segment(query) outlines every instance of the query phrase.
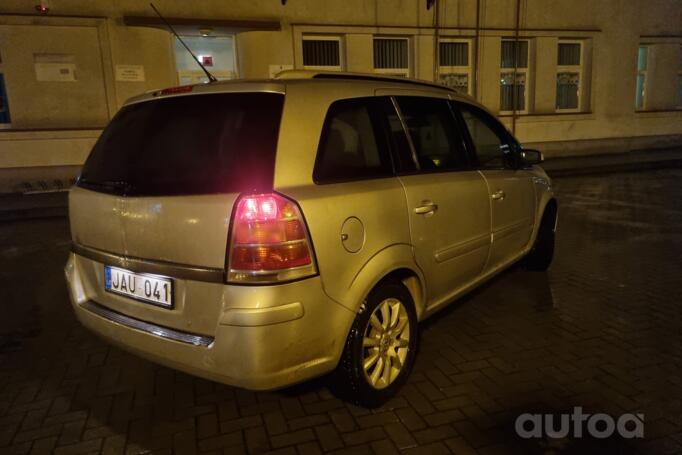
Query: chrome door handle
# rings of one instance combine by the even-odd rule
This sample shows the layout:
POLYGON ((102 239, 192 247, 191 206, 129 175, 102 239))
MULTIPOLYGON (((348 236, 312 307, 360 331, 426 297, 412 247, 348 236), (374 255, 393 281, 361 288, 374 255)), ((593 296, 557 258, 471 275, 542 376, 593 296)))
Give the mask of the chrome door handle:
POLYGON ((438 205, 430 201, 422 201, 422 205, 417 207, 414 209, 414 213, 417 214, 423 215, 430 214, 434 212, 438 209, 438 205))
POLYGON ((503 200, 505 197, 505 192, 501 190, 498 190, 493 193, 492 192, 491 198, 494 200, 503 200))

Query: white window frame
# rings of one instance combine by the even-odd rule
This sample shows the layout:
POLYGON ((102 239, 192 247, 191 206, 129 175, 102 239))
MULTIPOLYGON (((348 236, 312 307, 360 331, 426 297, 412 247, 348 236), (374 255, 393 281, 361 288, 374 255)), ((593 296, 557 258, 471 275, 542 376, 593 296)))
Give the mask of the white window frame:
MULTIPOLYGON (((583 109, 583 96, 584 64, 585 60, 584 53, 585 48, 583 40, 569 40, 559 39, 557 46, 557 53, 560 44, 578 44, 580 47, 580 60, 578 65, 557 65, 556 73, 557 81, 559 73, 578 73, 578 86, 577 90, 578 104, 577 108, 568 108, 562 109, 556 108, 556 112, 564 113, 577 112, 581 112, 583 109)), ((556 105, 556 98, 557 94, 555 91, 555 107, 556 105)))
POLYGON ((404 77, 409 78, 411 74, 412 64, 411 47, 411 41, 410 37, 402 36, 378 35, 374 35, 372 42, 372 64, 374 73, 381 74, 404 77), (404 40, 407 44, 407 68, 374 68, 374 40, 404 40))
POLYGON ((472 80, 473 73, 472 69, 473 67, 472 63, 473 51, 473 40, 466 38, 454 38, 444 37, 439 39, 438 54, 439 76, 446 74, 467 75, 468 84, 467 87, 467 94, 472 95, 473 91, 473 78, 472 80), (447 66, 441 65, 440 58, 440 43, 467 43, 467 66, 447 66))
MULTIPOLYGON (((531 52, 532 40, 529 38, 520 38, 517 42, 527 42, 527 64, 526 68, 517 68, 516 71, 517 76, 524 73, 526 82, 525 87, 525 91, 524 110, 520 110, 514 111, 518 114, 528 114, 529 110, 531 87, 530 73, 531 67, 531 52)), ((502 80, 502 75, 505 74, 514 72, 514 68, 502 68, 500 62, 500 80, 502 80)), ((512 110, 501 110, 501 100, 500 98, 500 114, 505 115, 511 115, 515 112, 512 110)), ((509 42, 514 42, 518 40, 511 38, 503 38, 500 43, 500 51, 502 47, 502 42, 508 41, 509 42)))
POLYGON ((311 34, 304 34, 301 38, 301 60, 304 69, 312 70, 333 71, 342 71, 345 66, 345 58, 344 41, 341 35, 333 35, 311 34), (303 41, 337 41, 339 44, 339 66, 309 65, 305 65, 303 61, 303 41))
POLYGON ((647 108, 648 74, 648 70, 650 62, 650 47, 651 47, 649 43, 638 43, 635 64, 636 75, 635 80, 635 90, 637 90, 637 80, 640 75, 643 75, 642 107, 637 106, 637 92, 635 95, 635 111, 645 111, 647 108), (642 70, 638 69, 639 52, 640 48, 646 48, 646 69, 642 70))

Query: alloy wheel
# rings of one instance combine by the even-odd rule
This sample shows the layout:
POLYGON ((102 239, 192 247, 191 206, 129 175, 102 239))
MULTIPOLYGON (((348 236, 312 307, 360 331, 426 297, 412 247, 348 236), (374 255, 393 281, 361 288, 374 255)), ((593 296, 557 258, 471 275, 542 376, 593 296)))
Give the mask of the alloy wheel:
POLYGON ((363 366, 366 379, 371 386, 376 389, 382 389, 388 387, 399 375, 403 368, 408 354, 410 335, 410 327, 408 314, 405 305, 399 300, 395 298, 387 298, 377 305, 369 319, 365 329, 362 346, 363 350, 363 366))

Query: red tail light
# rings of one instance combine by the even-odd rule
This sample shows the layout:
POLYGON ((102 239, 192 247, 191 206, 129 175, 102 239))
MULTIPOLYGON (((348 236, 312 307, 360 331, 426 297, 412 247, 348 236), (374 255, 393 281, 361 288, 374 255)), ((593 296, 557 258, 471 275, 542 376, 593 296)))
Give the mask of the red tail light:
POLYGON ((239 199, 233 214, 230 248, 228 256, 228 282, 254 282, 261 283, 285 281, 315 274, 316 270, 307 229, 302 215, 297 205, 292 201, 278 194, 271 193, 267 194, 244 195, 239 199))
POLYGON ((162 89, 160 94, 165 95, 182 93, 191 92, 193 89, 193 85, 182 85, 184 86, 179 86, 162 89))

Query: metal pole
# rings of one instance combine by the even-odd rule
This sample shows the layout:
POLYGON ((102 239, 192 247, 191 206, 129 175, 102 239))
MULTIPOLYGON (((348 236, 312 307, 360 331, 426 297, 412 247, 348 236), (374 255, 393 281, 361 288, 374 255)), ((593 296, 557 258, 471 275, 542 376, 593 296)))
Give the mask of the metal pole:
POLYGON ((434 58, 435 62, 434 69, 434 82, 437 83, 439 82, 440 56, 439 49, 440 51, 439 41, 439 4, 438 0, 434 0, 434 21, 433 21, 435 29, 434 32, 434 58))
POLYGON ((516 81, 518 65, 518 60, 520 55, 519 48, 519 39, 520 17, 520 6, 521 0, 517 0, 516 5, 516 21, 515 28, 514 51, 514 64, 512 86, 512 134, 515 134, 517 114, 517 86, 516 81))
POLYGON ((480 0, 476 0, 476 24, 475 33, 473 62, 472 63, 474 66, 474 71, 473 90, 472 92, 474 99, 478 99, 477 95, 478 91, 479 71, 479 51, 480 29, 480 0))

